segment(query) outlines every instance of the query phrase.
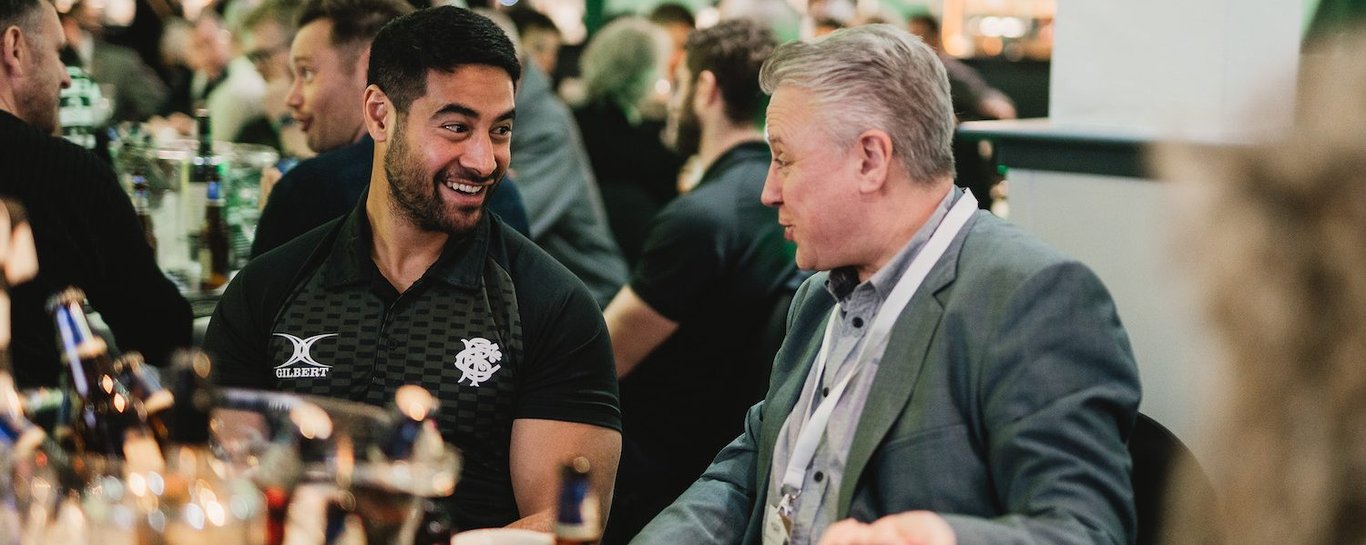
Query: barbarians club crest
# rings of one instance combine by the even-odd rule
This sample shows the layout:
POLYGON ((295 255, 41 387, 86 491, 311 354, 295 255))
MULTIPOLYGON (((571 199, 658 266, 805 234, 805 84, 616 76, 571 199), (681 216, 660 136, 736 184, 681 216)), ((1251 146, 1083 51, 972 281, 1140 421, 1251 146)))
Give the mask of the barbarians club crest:
POLYGON ((476 387, 488 379, 501 368, 501 365, 494 365, 502 359, 501 352, 497 344, 483 338, 461 339, 466 348, 456 355, 455 367, 462 371, 462 376, 456 383, 460 383, 467 379, 470 381, 470 386, 476 387))

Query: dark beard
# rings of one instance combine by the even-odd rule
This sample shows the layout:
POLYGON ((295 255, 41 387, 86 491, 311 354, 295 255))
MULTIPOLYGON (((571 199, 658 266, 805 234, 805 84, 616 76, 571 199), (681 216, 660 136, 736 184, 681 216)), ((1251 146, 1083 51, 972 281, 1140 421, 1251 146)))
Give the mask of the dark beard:
POLYGON ((695 97, 696 82, 693 82, 686 96, 683 107, 672 129, 665 139, 666 146, 681 157, 687 158, 699 152, 701 131, 700 122, 691 106, 695 97))
MULTIPOLYGON (((392 145, 386 150, 384 158, 384 170, 389 183, 389 194, 394 208, 405 218, 424 231, 437 232, 458 235, 472 231, 482 217, 483 206, 470 210, 447 211, 440 194, 440 186, 446 178, 452 177, 450 172, 439 173, 433 179, 424 181, 425 176, 417 161, 409 158, 410 152, 407 139, 404 135, 403 125, 400 121, 396 126, 392 145), (463 223, 459 220, 469 216, 470 221, 463 223), (423 195, 424 187, 428 190, 428 194, 423 195), (453 212, 466 212, 467 216, 453 212)), ((464 169, 460 174, 460 178, 481 182, 485 180, 464 169)), ((484 201, 486 205, 497 184, 487 187, 484 201)))

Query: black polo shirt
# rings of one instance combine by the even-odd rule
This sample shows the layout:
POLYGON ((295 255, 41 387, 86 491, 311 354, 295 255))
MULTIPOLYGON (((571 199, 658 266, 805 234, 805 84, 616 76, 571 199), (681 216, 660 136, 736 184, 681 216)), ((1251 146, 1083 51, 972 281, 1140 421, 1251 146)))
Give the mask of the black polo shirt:
POLYGON ((735 146, 715 160, 694 190, 670 202, 653 221, 629 285, 651 308, 680 325, 676 332, 644 359, 621 383, 625 438, 649 460, 655 493, 675 495, 700 475, 721 448, 741 433, 745 409, 763 397, 777 342, 765 342, 766 326, 774 315, 785 313, 786 298, 800 282, 794 259, 795 247, 784 239, 775 209, 763 206, 760 197, 771 157, 765 142, 751 142, 735 146))
POLYGON ((205 348, 215 359, 216 378, 221 385, 314 394, 384 405, 402 384, 420 384, 442 400, 437 422, 446 440, 462 450, 464 466, 451 502, 453 520, 459 529, 502 526, 519 518, 509 473, 509 444, 513 419, 529 418, 579 422, 620 430, 620 415, 610 342, 598 306, 578 279, 532 243, 487 213, 469 235, 449 240, 438 260, 406 292, 399 294, 379 272, 371 258, 371 233, 362 198, 356 210, 251 261, 229 284, 208 328, 205 348))

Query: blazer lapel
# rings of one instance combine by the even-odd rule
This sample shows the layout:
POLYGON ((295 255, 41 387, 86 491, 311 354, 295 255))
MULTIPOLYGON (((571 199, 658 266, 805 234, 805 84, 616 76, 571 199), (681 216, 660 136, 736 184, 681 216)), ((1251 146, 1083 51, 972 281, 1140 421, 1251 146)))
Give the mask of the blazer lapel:
MULTIPOLYGON (((772 458, 779 432, 796 403, 821 345, 824 329, 829 318, 829 311, 832 305, 814 305, 819 311, 816 327, 810 328, 811 336, 793 347, 800 350, 799 355, 793 360, 792 369, 783 376, 780 382, 773 385, 773 394, 766 399, 763 411, 764 419, 760 439, 761 443, 757 455, 756 469, 759 473, 756 480, 756 495, 758 504, 762 504, 766 501, 771 472, 772 458)), ((827 293, 821 293, 817 296, 828 297, 827 293)))
POLYGON ((848 517, 854 489, 873 453, 909 401, 928 353, 929 346, 940 324, 944 308, 935 295, 954 281, 963 241, 978 219, 976 215, 969 220, 921 285, 896 322, 869 392, 851 444, 839 491, 837 520, 848 517))

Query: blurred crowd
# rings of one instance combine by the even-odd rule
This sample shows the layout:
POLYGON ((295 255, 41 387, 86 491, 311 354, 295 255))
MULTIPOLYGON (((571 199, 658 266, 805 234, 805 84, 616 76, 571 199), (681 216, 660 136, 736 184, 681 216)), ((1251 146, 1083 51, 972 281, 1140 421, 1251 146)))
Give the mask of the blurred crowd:
MULTIPOLYGON (((109 155, 134 132, 166 142, 195 136, 197 111, 213 119, 211 141, 272 147, 282 160, 260 174, 261 215, 248 261, 222 296, 204 340, 224 383, 375 401, 403 381, 422 382, 447 404, 441 431, 465 450, 468 464, 452 508, 463 527, 515 525, 547 530, 557 458, 580 454, 592 460, 608 521, 602 543, 1126 543, 1156 539, 1139 533, 1130 450, 1141 390, 1128 339, 1109 294, 1091 269, 984 211, 1000 193, 988 148, 952 138, 959 121, 1016 118, 1014 102, 945 50, 934 17, 860 13, 849 0, 811 0, 801 16, 782 0, 721 0, 705 21, 682 4, 662 3, 645 14, 613 14, 580 45, 530 3, 457 9, 401 0, 220 0, 191 8, 174 0, 142 0, 117 23, 100 1, 0 0, 0 192, 20 205, 0 207, 0 282, 17 284, 0 319, 13 318, 14 377, 21 387, 54 385, 63 371, 42 302, 61 286, 80 285, 121 348, 163 363, 172 349, 197 342, 186 296, 162 274, 109 155), (378 361, 367 374, 326 363, 378 361)), ((1361 543, 1366 447, 1361 438, 1366 290, 1359 294, 1366 208, 1351 197, 1366 136, 1366 42, 1344 33, 1305 48, 1297 123, 1274 142, 1240 146, 1160 145, 1155 167, 1180 184, 1211 319, 1225 346, 1229 382, 1220 395, 1213 464, 1181 466, 1166 539, 1173 543, 1361 543)))

